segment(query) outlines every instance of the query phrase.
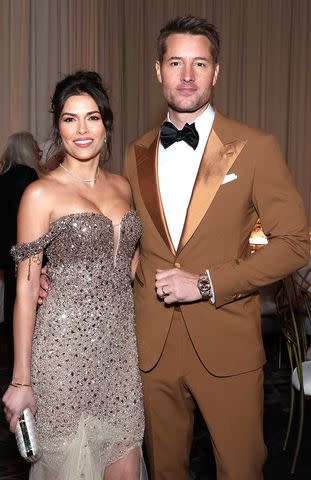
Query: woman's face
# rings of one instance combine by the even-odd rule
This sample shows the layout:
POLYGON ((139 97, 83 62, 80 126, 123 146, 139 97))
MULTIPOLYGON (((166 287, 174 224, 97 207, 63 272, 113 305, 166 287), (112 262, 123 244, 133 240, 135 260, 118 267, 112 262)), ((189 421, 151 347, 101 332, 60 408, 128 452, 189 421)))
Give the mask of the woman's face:
POLYGON ((99 110, 98 106, 92 97, 89 94, 73 95, 67 99, 60 116, 59 125, 60 134, 66 154, 81 161, 89 160, 100 155, 106 138, 106 132, 99 110))

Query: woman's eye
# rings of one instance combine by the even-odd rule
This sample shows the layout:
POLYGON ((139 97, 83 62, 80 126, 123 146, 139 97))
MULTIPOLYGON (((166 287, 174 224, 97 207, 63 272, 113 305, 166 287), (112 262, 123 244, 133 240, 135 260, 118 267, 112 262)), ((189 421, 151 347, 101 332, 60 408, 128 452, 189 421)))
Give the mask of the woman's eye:
POLYGON ((92 115, 88 118, 91 120, 99 120, 102 118, 100 116, 96 115, 92 115))
POLYGON ((75 120, 73 117, 66 117, 62 120, 67 123, 71 122, 75 120))

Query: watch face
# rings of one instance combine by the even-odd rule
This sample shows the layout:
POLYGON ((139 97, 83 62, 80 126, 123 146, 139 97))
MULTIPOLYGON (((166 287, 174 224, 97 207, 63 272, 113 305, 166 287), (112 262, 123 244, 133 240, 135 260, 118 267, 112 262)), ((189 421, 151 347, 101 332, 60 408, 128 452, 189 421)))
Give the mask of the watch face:
POLYGON ((205 276, 203 278, 203 276, 199 278, 197 286, 203 298, 209 295, 210 295, 211 289, 209 278, 205 276))
POLYGON ((200 289, 205 291, 210 289, 210 285, 209 281, 204 279, 200 279, 198 283, 198 285, 200 289))

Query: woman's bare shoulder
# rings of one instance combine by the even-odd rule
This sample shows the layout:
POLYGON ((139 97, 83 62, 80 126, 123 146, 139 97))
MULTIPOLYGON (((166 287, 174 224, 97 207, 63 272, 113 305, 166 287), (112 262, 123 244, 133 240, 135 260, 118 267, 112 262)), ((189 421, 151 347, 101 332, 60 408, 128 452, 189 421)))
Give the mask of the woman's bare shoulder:
POLYGON ((35 181, 28 185, 24 192, 22 199, 22 203, 35 202, 33 201, 46 203, 48 201, 53 201, 53 198, 57 199, 62 187, 60 183, 53 178, 48 175, 35 181))
POLYGON ((124 176, 114 173, 109 172, 109 180, 113 185, 116 188, 120 190, 120 192, 126 195, 130 195, 131 197, 131 189, 130 185, 128 181, 124 176))

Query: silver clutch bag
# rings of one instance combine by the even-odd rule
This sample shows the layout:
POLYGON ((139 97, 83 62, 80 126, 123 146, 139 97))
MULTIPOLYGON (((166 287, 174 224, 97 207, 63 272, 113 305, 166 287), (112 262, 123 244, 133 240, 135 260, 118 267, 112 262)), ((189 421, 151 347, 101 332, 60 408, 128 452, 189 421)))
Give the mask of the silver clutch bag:
POLYGON ((18 448, 21 455, 26 461, 34 463, 39 459, 42 453, 41 448, 39 444, 38 437, 36 429, 35 419, 30 409, 31 408, 26 408, 22 413, 17 424, 15 435, 18 448))

